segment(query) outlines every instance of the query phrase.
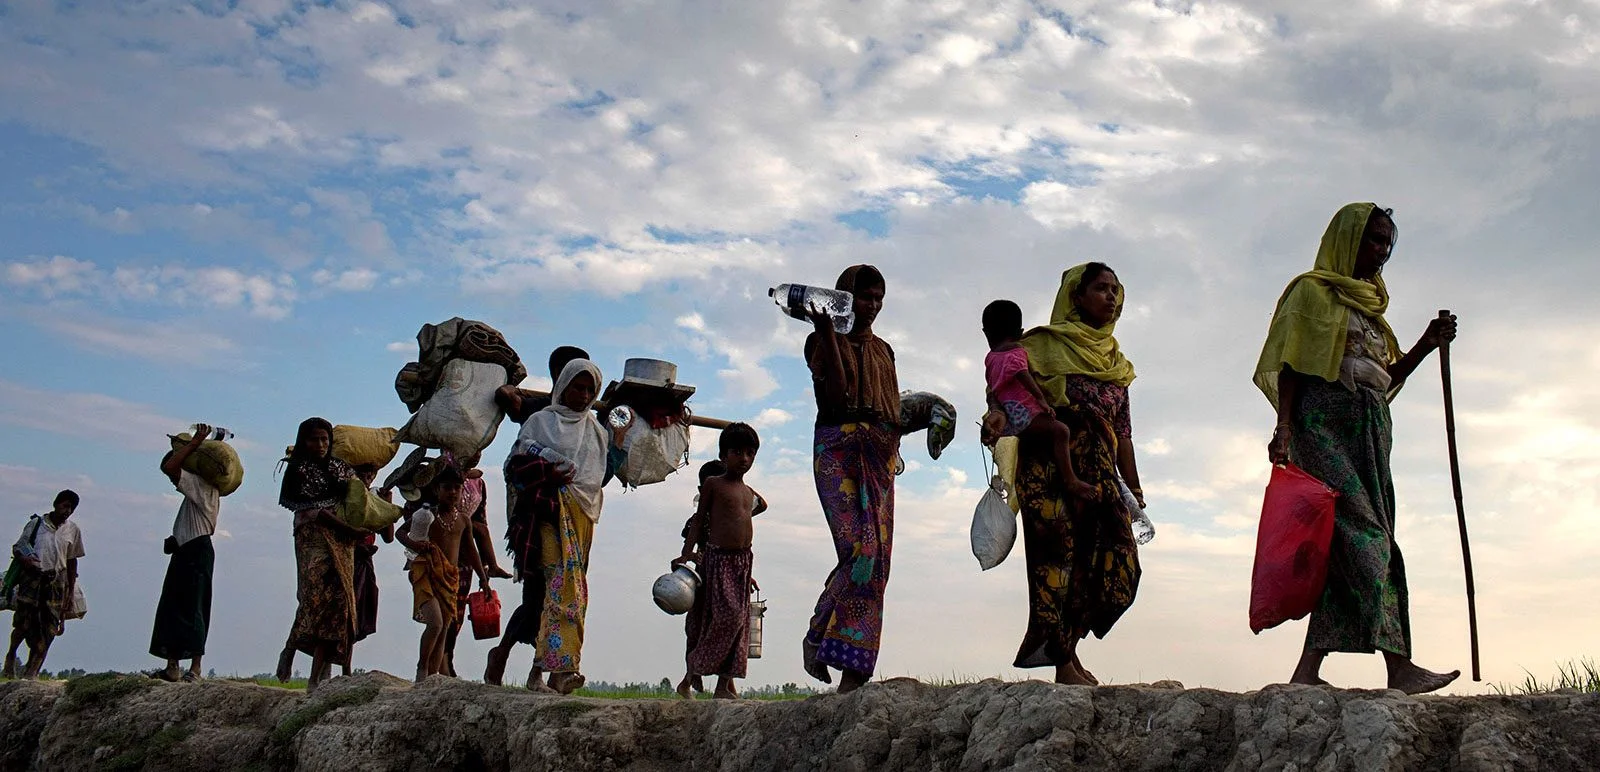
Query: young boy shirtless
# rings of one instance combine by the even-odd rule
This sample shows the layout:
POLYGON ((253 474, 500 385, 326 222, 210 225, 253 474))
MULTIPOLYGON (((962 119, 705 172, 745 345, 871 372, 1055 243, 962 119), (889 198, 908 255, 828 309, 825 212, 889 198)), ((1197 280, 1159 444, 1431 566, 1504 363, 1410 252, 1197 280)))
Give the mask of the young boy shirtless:
MULTIPOLYGON (((419 539, 409 526, 398 530, 395 537, 417 556, 411 560, 409 576, 413 589, 414 618, 425 625, 421 638, 416 679, 420 682, 428 676, 445 672, 445 649, 446 633, 455 620, 458 610, 456 601, 459 572, 454 557, 463 557, 480 580, 480 588, 488 589, 489 579, 472 538, 463 538, 470 530, 470 514, 460 508, 464 477, 454 465, 443 464, 425 488, 424 501, 432 520, 427 529, 426 538, 419 539)), ((412 514, 412 518, 427 516, 420 510, 412 514)))
POLYGON ((756 586, 752 578, 753 516, 758 513, 758 496, 743 480, 752 467, 759 447, 759 438, 754 429, 745 423, 734 423, 723 430, 719 442, 719 456, 726 470, 722 475, 709 477, 704 481, 697 516, 690 523, 681 556, 672 562, 673 569, 691 560, 697 564, 702 583, 691 614, 692 646, 686 657, 688 673, 677 691, 685 698, 692 683, 707 674, 719 677, 713 697, 721 699, 737 699, 733 679, 746 677, 748 647, 750 591, 756 586))

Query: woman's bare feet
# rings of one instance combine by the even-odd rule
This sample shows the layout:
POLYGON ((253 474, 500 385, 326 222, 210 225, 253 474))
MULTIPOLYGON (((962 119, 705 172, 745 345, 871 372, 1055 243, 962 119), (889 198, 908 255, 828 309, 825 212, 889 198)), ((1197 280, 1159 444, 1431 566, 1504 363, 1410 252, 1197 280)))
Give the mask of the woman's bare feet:
POLYGON ((1066 664, 1057 666, 1055 682, 1059 684, 1069 685, 1096 686, 1097 682, 1091 680, 1070 661, 1066 664))
POLYGON ((870 675, 849 669, 844 669, 842 673, 837 691, 840 694, 844 694, 854 691, 867 683, 870 679, 870 675))
POLYGON ((733 679, 719 676, 718 681, 713 697, 715 699, 741 699, 735 688, 733 683, 733 679))
POLYGON ((525 686, 525 688, 533 692, 547 694, 554 693, 554 690, 547 686, 544 682, 542 669, 535 665, 530 670, 525 686))
POLYGON ((1291 684, 1319 686, 1329 686, 1328 682, 1320 678, 1320 667, 1326 656, 1325 651, 1306 649, 1303 653, 1290 680, 1291 684))
POLYGON ((1408 660, 1401 660, 1398 664, 1391 662, 1388 679, 1388 688, 1399 690, 1409 695, 1422 694, 1435 691, 1448 685, 1460 676, 1460 670, 1454 670, 1447 673, 1437 673, 1420 667, 1408 660))
POLYGON ((497 646, 490 649, 487 655, 486 667, 483 678, 485 684, 498 686, 502 684, 505 670, 508 660, 510 651, 497 646))
POLYGON ((586 677, 580 673, 572 672, 551 674, 549 681, 549 687, 562 695, 568 695, 580 688, 586 683, 586 677))
POLYGON ((679 697, 686 700, 692 699, 693 675, 686 674, 684 678, 679 682, 676 688, 676 692, 679 697))
POLYGON ((296 652, 295 648, 286 647, 280 654, 275 674, 276 679, 281 683, 287 683, 290 679, 292 675, 292 668, 294 659, 296 652))
POLYGON ((1084 667, 1075 651, 1070 661, 1071 665, 1088 681, 1093 685, 1097 686, 1101 683, 1098 678, 1084 667))

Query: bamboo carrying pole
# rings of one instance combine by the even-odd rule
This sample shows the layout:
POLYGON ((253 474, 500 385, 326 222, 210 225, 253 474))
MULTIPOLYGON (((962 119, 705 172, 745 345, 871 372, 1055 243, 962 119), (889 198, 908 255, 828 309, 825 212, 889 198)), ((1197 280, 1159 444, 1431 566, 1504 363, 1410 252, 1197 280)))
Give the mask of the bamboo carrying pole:
MULTIPOLYGON (((719 431, 728 427, 732 422, 727 420, 701 416, 691 414, 690 425, 703 428, 715 429, 719 431)), ((518 388, 517 391, 524 396, 536 398, 550 398, 550 392, 518 388)), ((595 410, 604 415, 607 409, 606 404, 597 401, 594 406, 595 410)))
MULTIPOLYGON (((1472 677, 1475 682, 1481 681, 1478 634, 1475 606, 1475 587, 1466 520, 1465 516, 1455 428, 1450 362, 1448 341, 1443 341, 1439 347, 1449 461, 1464 564, 1469 623, 1472 677)), ((1440 310, 1439 318, 1444 319, 1452 316, 1448 310, 1440 310)))

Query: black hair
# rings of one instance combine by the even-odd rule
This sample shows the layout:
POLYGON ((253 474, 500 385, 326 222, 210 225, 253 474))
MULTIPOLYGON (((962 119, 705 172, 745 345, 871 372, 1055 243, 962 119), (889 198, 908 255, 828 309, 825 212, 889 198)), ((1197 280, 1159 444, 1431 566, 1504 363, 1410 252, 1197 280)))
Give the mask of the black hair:
POLYGON ((719 456, 727 454, 730 450, 744 449, 759 450, 760 442, 759 437, 755 429, 748 424, 741 422, 731 424, 722 430, 719 440, 719 456))
POLYGON ((992 302, 985 307, 982 316, 982 327, 989 344, 992 347, 1000 342, 1019 339, 1022 334, 1022 313, 1019 305, 1010 300, 1000 299, 992 302))
POLYGON ((64 501, 68 501, 75 509, 81 501, 79 494, 69 489, 58 492, 53 501, 53 505, 57 505, 64 501))
POLYGON ((441 462, 439 470, 427 484, 426 491, 429 499, 436 502, 437 498, 437 490, 442 486, 449 484, 459 486, 464 485, 465 479, 462 473, 455 465, 441 462))
POLYGON ((1116 277, 1115 271, 1106 264, 1099 262, 1090 262, 1085 265, 1083 274, 1074 295, 1082 295, 1087 292, 1088 288, 1105 273, 1110 273, 1116 277))
POLYGON ((299 426, 292 454, 292 458, 299 460, 311 460, 305 446, 313 432, 319 429, 326 432, 331 443, 333 435, 333 425, 325 419, 320 417, 313 417, 305 420, 299 426))
POLYGON ((706 462, 702 465, 698 472, 699 482, 702 486, 710 477, 722 475, 726 473, 726 465, 719 459, 706 462))
POLYGON ((886 282, 882 273, 875 266, 863 265, 856 274, 853 291, 859 293, 873 288, 886 289, 886 282))
POLYGON ((568 363, 577 359, 591 359, 589 353, 583 349, 574 346, 562 345, 552 351, 549 358, 548 365, 552 381, 559 380, 561 372, 568 363))

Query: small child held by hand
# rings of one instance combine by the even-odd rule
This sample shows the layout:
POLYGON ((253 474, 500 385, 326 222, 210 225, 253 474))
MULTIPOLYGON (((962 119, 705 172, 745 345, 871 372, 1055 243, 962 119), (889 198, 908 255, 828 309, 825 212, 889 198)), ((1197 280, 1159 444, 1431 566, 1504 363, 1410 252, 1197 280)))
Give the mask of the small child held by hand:
POLYGON ((1084 499, 1098 499, 1096 488, 1078 479, 1072 464, 1070 450, 1071 433, 1069 428, 1055 417, 1046 396, 1031 375, 1028 354, 1019 344, 1023 332, 1020 306, 1010 300, 996 300, 985 308, 982 319, 983 330, 990 346, 985 362, 989 412, 983 421, 982 442, 990 446, 1002 435, 1049 442, 1069 495, 1084 499))
POLYGON ((697 562, 702 583, 688 622, 690 649, 686 657, 688 673, 678 692, 686 698, 689 685, 700 676, 718 675, 714 698, 737 699, 733 681, 746 676, 747 665, 752 565, 753 518, 766 504, 743 480, 753 465, 759 446, 759 438, 752 426, 737 422, 722 430, 718 452, 725 469, 722 475, 704 477, 697 513, 687 528, 682 554, 672 562, 674 568, 688 561, 697 562))

